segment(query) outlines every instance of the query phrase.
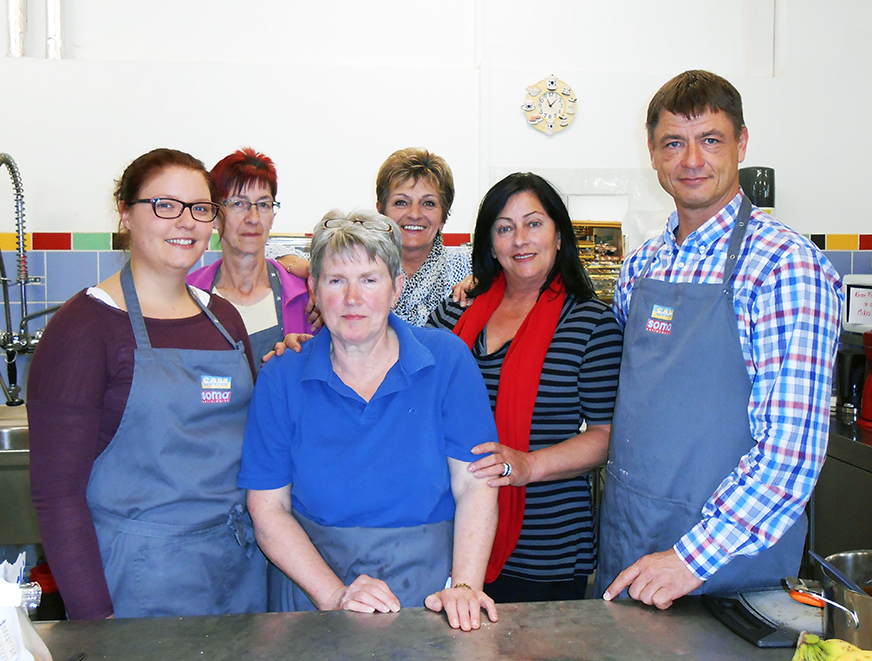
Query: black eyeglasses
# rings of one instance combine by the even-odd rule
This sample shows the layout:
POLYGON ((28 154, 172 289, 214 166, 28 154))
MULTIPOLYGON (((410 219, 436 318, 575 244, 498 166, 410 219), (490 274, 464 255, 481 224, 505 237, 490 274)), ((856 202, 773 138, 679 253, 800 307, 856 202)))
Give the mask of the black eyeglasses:
POLYGON ((137 204, 146 203, 151 204, 155 215, 160 218, 165 219, 174 219, 180 217, 186 208, 190 209, 191 215, 195 221, 206 223, 211 222, 217 217, 219 210, 219 205, 211 202, 197 202, 189 203, 170 198, 135 199, 131 204, 137 204))
POLYGON ((353 225, 360 225, 367 229, 386 232, 390 233, 393 237, 393 231, 391 225, 385 221, 377 219, 352 219, 336 218, 323 221, 323 228, 335 228, 353 225))
POLYGON ((264 201, 253 202, 240 198, 232 198, 224 201, 224 205, 231 213, 247 213, 252 207, 256 208, 259 215, 266 216, 274 214, 281 206, 279 202, 262 200, 264 201))

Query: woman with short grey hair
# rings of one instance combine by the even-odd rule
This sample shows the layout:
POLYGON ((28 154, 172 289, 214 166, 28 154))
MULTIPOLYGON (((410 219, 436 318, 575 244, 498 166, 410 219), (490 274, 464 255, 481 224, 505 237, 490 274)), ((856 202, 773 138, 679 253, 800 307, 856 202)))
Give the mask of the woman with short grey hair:
POLYGON ((417 605, 446 613, 450 626, 466 630, 480 628, 482 608, 493 622, 497 617, 494 602, 482 589, 497 519, 497 491, 468 471, 474 445, 498 439, 482 376, 464 343, 450 332, 414 327, 391 312, 402 291, 401 241, 397 224, 374 212, 358 212, 347 216, 331 211, 316 226, 313 237, 310 283, 326 329, 304 344, 300 353, 286 352, 271 359, 259 373, 246 428, 239 485, 246 489, 258 544, 273 563, 269 584, 270 611, 337 610, 386 613, 417 605))
POLYGON ((347 253, 357 245, 363 248, 370 260, 378 258, 385 262, 391 279, 394 280, 400 275, 402 246, 398 227, 393 220, 375 211, 367 210, 356 210, 345 216, 338 208, 328 212, 314 230, 310 251, 310 271, 314 281, 318 281, 322 264, 326 253, 336 254, 347 253))

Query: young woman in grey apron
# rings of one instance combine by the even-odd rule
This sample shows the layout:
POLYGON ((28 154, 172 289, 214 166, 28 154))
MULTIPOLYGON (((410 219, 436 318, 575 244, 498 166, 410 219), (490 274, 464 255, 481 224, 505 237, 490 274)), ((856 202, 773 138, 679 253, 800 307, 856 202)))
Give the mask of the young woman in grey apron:
POLYGON ((231 350, 156 349, 151 347, 128 263, 120 274, 126 305, 136 339, 133 381, 122 421, 110 445, 95 461, 87 493, 116 617, 133 617, 261 612, 265 609, 265 560, 254 542, 250 521, 244 507, 244 492, 236 486, 247 407, 253 387, 251 373, 242 343, 234 340, 194 293, 190 295, 230 344, 231 350))
MULTIPOLYGON (((644 277, 653 261, 653 254, 635 282, 624 338, 624 347, 602 509, 600 552, 595 591, 600 597, 617 575, 644 555, 669 549, 701 519, 703 505, 755 443, 749 427, 748 410, 751 386, 740 343, 733 301, 733 273, 749 221, 750 202, 744 197, 730 240, 723 282, 719 284, 672 283, 644 277), (654 305, 674 310, 669 334, 646 331, 654 305)), ((798 570, 807 524, 804 514, 777 543, 752 557, 737 556, 708 579, 696 592, 728 592, 747 587, 779 584, 782 577, 798 570)))

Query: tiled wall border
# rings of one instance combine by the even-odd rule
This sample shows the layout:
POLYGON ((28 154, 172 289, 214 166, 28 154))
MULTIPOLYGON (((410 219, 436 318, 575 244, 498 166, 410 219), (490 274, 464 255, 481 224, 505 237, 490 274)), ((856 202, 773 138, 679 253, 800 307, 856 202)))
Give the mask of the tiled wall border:
MULTIPOLYGON (((109 250, 116 249, 120 244, 117 233, 108 232, 103 233, 35 232, 25 234, 25 238, 27 250, 109 250)), ((466 233, 444 233, 443 238, 446 246, 458 246, 470 241, 470 235, 466 233)), ((0 233, 0 251, 6 251, 17 250, 17 233, 0 233)), ((210 242, 210 250, 221 250, 217 233, 213 233, 210 242)), ((872 235, 870 238, 870 246, 872 246, 872 235)))
MULTIPOLYGON (((117 233, 74 233, 34 232, 25 235, 28 250, 109 250, 118 245, 117 233)), ((872 251, 872 234, 805 234, 809 239, 823 251, 872 251)), ((0 233, 0 251, 17 250, 17 235, 13 233, 0 233)), ((445 245, 456 246, 470 241, 470 235, 466 233, 444 233, 445 245)), ((214 233, 210 241, 210 250, 220 250, 217 233, 214 233)))
MULTIPOLYGON (((28 276, 39 280, 26 286, 28 314, 64 302, 81 289, 99 282, 120 269, 127 257, 126 252, 112 248, 118 245, 115 233, 38 233, 26 234, 28 244, 27 267, 28 276)), ((841 274, 872 274, 872 235, 813 234, 807 236, 820 248, 841 274)), ((0 248, 8 280, 16 282, 18 270, 15 233, 0 233, 0 248)), ((20 286, 11 283, 9 289, 13 326, 17 329, 21 315, 20 286)), ((209 251, 204 254, 200 265, 210 264, 221 255, 216 233, 212 239, 209 251)), ((444 234, 446 245, 460 245, 469 241, 469 235, 462 233, 444 234)), ((31 326, 31 330, 43 327, 46 319, 39 318, 31 326)))

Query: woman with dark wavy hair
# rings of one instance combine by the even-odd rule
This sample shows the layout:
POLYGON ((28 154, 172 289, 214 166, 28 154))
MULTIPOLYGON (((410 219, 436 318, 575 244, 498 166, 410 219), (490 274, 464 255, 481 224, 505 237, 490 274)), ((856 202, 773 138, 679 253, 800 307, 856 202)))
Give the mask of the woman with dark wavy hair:
POLYGON ((498 528, 487 572, 485 591, 498 602, 583 599, 589 577, 596 565, 596 543, 589 471, 606 461, 621 351, 621 334, 610 307, 597 299, 590 279, 579 260, 571 220, 561 196, 544 178, 532 173, 514 173, 493 186, 481 202, 475 228, 472 261, 476 286, 470 293, 474 303, 467 309, 446 299, 431 315, 430 324, 451 330, 468 344, 485 378, 501 442, 479 444, 472 452, 486 456, 470 466, 475 476, 500 489, 498 528))

